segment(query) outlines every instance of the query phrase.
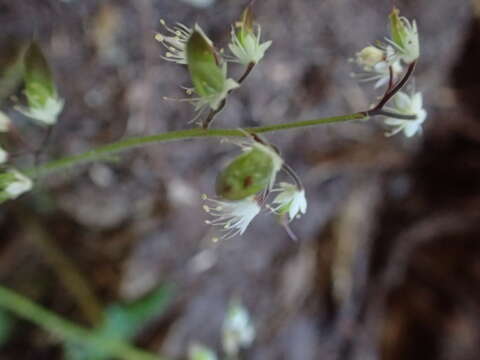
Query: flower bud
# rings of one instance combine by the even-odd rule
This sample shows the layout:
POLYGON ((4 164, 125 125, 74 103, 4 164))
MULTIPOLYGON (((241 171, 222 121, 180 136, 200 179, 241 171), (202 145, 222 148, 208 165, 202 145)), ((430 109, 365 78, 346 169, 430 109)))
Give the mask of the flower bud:
POLYGON ((197 108, 201 108, 207 105, 213 110, 217 110, 222 102, 231 90, 240 86, 232 79, 227 78, 226 73, 226 62, 222 66, 220 63, 212 43, 197 24, 195 28, 187 42, 186 49, 186 55, 187 63, 195 91, 199 98, 197 104, 197 108))
POLYGON ((251 148, 247 150, 232 161, 219 175, 216 182, 216 192, 219 197, 229 200, 240 200, 256 194, 261 191, 271 187, 275 179, 276 174, 281 168, 283 161, 273 148, 267 145, 254 142, 251 148))
POLYGON ((374 46, 367 46, 356 54, 356 58, 355 62, 360 66, 367 70, 373 68, 375 65, 384 60, 385 56, 385 52, 382 50, 374 46))
POLYGON ((4 202, 8 200, 16 198, 22 194, 32 189, 33 185, 32 180, 23 174, 18 171, 14 169, 9 169, 9 170, 0 174, 0 203, 4 202))
POLYGON ((52 125, 56 123, 58 116, 62 110, 64 103, 63 99, 59 98, 50 68, 39 46, 33 42, 25 53, 24 66, 25 97, 27 98, 28 108, 18 107, 16 108, 25 115, 39 122, 44 125, 52 125))

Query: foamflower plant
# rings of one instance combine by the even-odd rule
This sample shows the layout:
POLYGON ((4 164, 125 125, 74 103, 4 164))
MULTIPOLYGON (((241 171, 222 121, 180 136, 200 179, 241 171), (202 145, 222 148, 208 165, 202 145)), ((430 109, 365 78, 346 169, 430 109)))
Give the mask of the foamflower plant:
MULTIPOLYGON (((383 92, 370 107, 350 114, 306 120, 275 123, 243 129, 225 128, 209 129, 213 119, 226 106, 228 98, 240 87, 259 61, 265 57, 272 43, 268 41, 261 42, 261 27, 253 22, 252 4, 243 12, 232 28, 232 37, 228 47, 233 57, 218 50, 198 24, 190 28, 180 23, 170 27, 162 20, 163 31, 154 36, 166 50, 161 58, 184 66, 188 71, 192 85, 187 90, 188 98, 180 100, 193 104, 197 113, 194 120, 207 111, 200 127, 125 139, 77 154, 38 165, 38 149, 32 150, 35 166, 21 171, 13 170, 14 164, 3 165, 0 177, 0 201, 12 199, 31 189, 33 180, 69 167, 105 158, 129 149, 156 142, 178 141, 184 139, 212 138, 229 139, 241 147, 241 153, 234 156, 218 174, 215 183, 215 194, 211 196, 203 195, 203 208, 209 217, 205 222, 215 230, 213 240, 228 239, 244 234, 254 219, 262 213, 273 214, 292 239, 297 239, 289 225, 307 212, 307 190, 303 185, 300 177, 281 155, 278 148, 263 138, 261 134, 356 120, 367 120, 380 116, 388 128, 387 136, 402 133, 408 138, 420 133, 427 116, 421 92, 407 93, 403 89, 413 77, 420 50, 420 45, 417 24, 400 15, 398 10, 394 9, 387 19, 390 26, 390 39, 383 43, 372 42, 356 53, 351 60, 361 69, 360 80, 374 81, 374 88, 383 92), (238 79, 228 73, 229 62, 239 62, 244 68, 238 79), (285 176, 294 181, 283 180, 285 176)), ((26 50, 24 80, 28 109, 21 110, 46 125, 53 125, 64 104, 58 95, 51 71, 39 47, 33 44, 26 50)), ((11 162, 15 159, 10 150, 0 148, 0 163, 11 162)), ((0 117, 0 131, 9 130, 13 125, 0 117)))

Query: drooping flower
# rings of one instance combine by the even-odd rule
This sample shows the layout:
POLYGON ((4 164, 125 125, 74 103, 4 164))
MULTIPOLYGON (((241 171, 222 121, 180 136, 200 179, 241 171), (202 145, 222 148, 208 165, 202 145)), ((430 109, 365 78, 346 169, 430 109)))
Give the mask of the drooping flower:
POLYGON ((305 214, 307 209, 307 201, 305 195, 305 190, 300 188, 296 185, 284 182, 281 182, 278 188, 273 190, 273 192, 277 192, 279 193, 272 202, 273 206, 270 206, 270 209, 275 212, 282 215, 287 213, 290 221, 291 221, 301 214, 305 214))
POLYGON ((250 6, 245 9, 239 22, 237 22, 231 31, 231 43, 228 45, 230 50, 234 56, 234 61, 244 65, 256 64, 264 57, 265 53, 271 45, 272 41, 268 41, 261 43, 261 26, 256 23, 256 32, 254 28, 252 11, 250 6))
POLYGON ((27 99, 27 106, 17 106, 16 109, 26 116, 36 120, 39 124, 50 126, 55 124, 59 115, 63 109, 64 105, 64 100, 59 97, 52 73, 46 59, 38 45, 32 43, 25 54, 24 69, 25 95, 27 99))
POLYGON ((14 199, 26 192, 31 190, 33 186, 32 180, 26 176, 15 169, 9 169, 9 170, 0 174, 0 203, 10 199, 14 199))
POLYGON ((417 92, 410 95, 404 92, 398 92, 393 98, 394 106, 392 107, 385 107, 385 110, 404 115, 416 115, 416 120, 405 120, 392 117, 388 117, 384 120, 385 124, 392 127, 391 131, 386 133, 387 136, 391 136, 403 131, 404 135, 408 137, 411 137, 418 133, 421 133, 422 129, 422 125, 427 116, 427 112, 423 107, 423 101, 421 92, 417 92))
POLYGON ((362 69, 363 72, 351 74, 363 82, 375 81, 374 87, 377 88, 384 86, 389 82, 391 75, 392 75, 394 80, 402 71, 402 67, 399 60, 394 58, 393 55, 395 51, 392 46, 386 46, 384 50, 371 45, 366 47, 356 54, 355 59, 351 59, 362 69), (390 69, 391 67, 392 74, 390 75, 390 69))
POLYGON ((191 35, 193 31, 188 27, 178 22, 173 28, 169 27, 163 19, 159 21, 169 35, 165 35, 160 33, 155 34, 155 39, 163 45, 167 50, 166 55, 161 57, 165 60, 173 62, 180 64, 187 64, 186 51, 186 46, 187 42, 191 35))
POLYGON ((222 328, 222 343, 225 353, 230 357, 236 357, 241 348, 245 348, 251 345, 255 337, 255 329, 250 318, 248 311, 238 300, 233 300, 229 306, 222 328))
POLYGON ((394 7, 390 16, 391 39, 386 39, 388 43, 393 46, 398 54, 398 57, 407 64, 410 64, 418 59, 420 54, 420 45, 417 25, 415 20, 411 21, 404 17, 399 15, 400 13, 398 9, 394 7))
MULTIPOLYGON (((207 213, 215 218, 212 220, 207 220, 206 223, 220 228, 224 233, 221 237, 221 239, 229 239, 237 235, 242 235, 251 222, 260 212, 261 208, 254 196, 249 197, 238 201, 224 201, 208 198, 205 194, 201 197, 206 203, 203 207, 207 213)), ((216 237, 215 240, 219 240, 216 237)))

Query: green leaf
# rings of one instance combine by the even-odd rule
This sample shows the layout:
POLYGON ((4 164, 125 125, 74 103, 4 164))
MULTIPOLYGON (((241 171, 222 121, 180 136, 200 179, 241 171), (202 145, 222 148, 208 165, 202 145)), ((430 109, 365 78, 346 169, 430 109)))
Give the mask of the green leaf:
POLYGON ((216 95, 224 91, 226 78, 223 69, 219 66, 215 52, 211 42, 206 36, 197 25, 187 43, 186 50, 187 64, 196 93, 201 97, 207 97, 216 95))
MULTIPOLYGON (((104 313, 104 322, 93 331, 100 338, 105 338, 123 341, 129 340, 133 338, 147 325, 149 321, 161 315, 165 310, 173 294, 171 286, 166 285, 158 288, 140 299, 130 303, 115 303, 107 307, 104 313)), ((65 345, 65 351, 66 359, 71 360, 108 360, 108 354, 95 349, 86 348, 70 343, 65 345)))
POLYGON ((12 332, 14 321, 14 319, 8 313, 3 310, 0 309, 0 346, 1 346, 6 343, 9 339, 12 332))

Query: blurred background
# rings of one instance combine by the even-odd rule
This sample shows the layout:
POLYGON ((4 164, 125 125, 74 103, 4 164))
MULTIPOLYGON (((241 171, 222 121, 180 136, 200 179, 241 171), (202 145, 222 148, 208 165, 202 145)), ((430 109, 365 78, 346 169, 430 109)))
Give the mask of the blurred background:
MULTIPOLYGON (((381 121, 345 123, 268 135, 303 179, 307 190, 308 213, 291 225, 301 240, 293 243, 271 215, 258 216, 243 237, 213 244, 201 205, 201 193, 213 194, 217 171, 237 152, 234 146, 211 139, 153 145, 126 153, 120 159, 72 169, 44 179, 32 193, 0 207, 0 283, 24 295, 52 311, 84 327, 99 328, 108 318, 116 332, 121 332, 137 346, 172 359, 186 359, 189 343, 200 342, 221 353, 220 331, 231 297, 239 298, 248 310, 256 329, 255 342, 241 353, 240 359, 386 359, 442 359, 463 360, 479 358, 480 344, 480 8, 479 0, 394 1, 362 0, 257 0, 255 10, 265 40, 273 40, 273 46, 242 87, 229 99, 227 108, 215 119, 215 127, 255 126, 348 113, 364 109, 380 94, 351 78, 352 64, 347 61, 355 52, 387 34, 387 16, 394 2, 405 16, 418 21, 422 51, 415 78, 416 89, 423 92, 428 115, 423 136, 385 138, 381 121), (136 305, 136 318, 127 310, 136 305)), ((189 85, 186 68, 161 60, 164 50, 154 39, 162 18, 169 23, 200 24, 220 48, 228 43, 230 25, 238 18, 247 1, 231 0, 0 0, 0 63, 4 72, 13 65, 20 48, 34 39, 41 46, 52 67, 65 108, 45 148, 42 161, 76 153, 126 137, 186 128, 194 113, 187 104, 161 100, 163 96, 182 97, 181 85, 189 85)), ((0 310, 0 359, 99 359, 103 358, 65 344, 40 328, 0 310)), ((29 126, 12 108, 11 97, 22 85, 14 79, 0 86, 1 109, 14 121, 31 144, 41 144, 44 132, 29 126)), ((27 166, 33 160, 26 155, 16 160, 27 166)), ((232 67, 233 73, 241 74, 241 68, 232 67)))

